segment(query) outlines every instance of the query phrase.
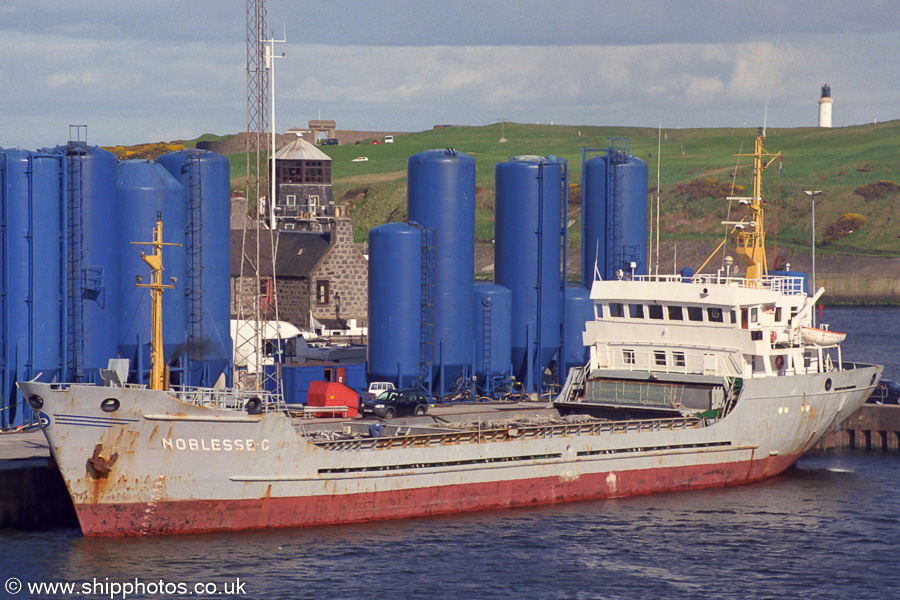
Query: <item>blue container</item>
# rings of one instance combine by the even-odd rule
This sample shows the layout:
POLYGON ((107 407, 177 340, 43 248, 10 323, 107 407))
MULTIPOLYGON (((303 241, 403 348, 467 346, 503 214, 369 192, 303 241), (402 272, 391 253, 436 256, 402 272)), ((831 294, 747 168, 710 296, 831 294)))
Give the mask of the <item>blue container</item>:
POLYGON ((185 287, 187 306, 187 384, 195 386, 212 386, 224 371, 227 385, 231 385, 232 363, 232 341, 230 335, 230 164, 227 158, 217 153, 199 150, 181 150, 161 156, 156 160, 184 187, 186 208, 185 253, 187 261, 185 287))
POLYGON ((164 291, 162 302, 164 315, 163 328, 163 349, 166 362, 173 370, 175 383, 184 381, 178 376, 180 358, 184 353, 186 344, 185 255, 185 226, 186 212, 183 186, 159 163, 143 160, 132 160, 119 163, 117 170, 117 196, 120 219, 117 238, 119 258, 119 269, 118 273, 120 296, 116 311, 121 327, 119 346, 121 355, 131 360, 131 379, 141 384, 148 380, 150 367, 149 350, 151 319, 151 295, 149 289, 136 287, 136 277, 142 277, 144 285, 150 282, 150 268, 141 258, 141 252, 152 254, 153 248, 147 245, 137 246, 131 242, 151 242, 160 213, 163 221, 163 242, 179 245, 163 247, 163 284, 174 283, 175 288, 164 291))
POLYGON ((434 343, 434 363, 431 374, 431 391, 443 395, 453 390, 459 378, 471 376, 473 361, 473 316, 471 308, 474 280, 474 227, 475 161, 468 155, 451 150, 429 150, 414 155, 408 159, 408 220, 433 231, 434 261, 434 318, 429 337, 434 343))
MULTIPOLYGON (((299 364, 283 365, 281 370, 284 401, 288 404, 307 404, 309 387, 313 381, 337 381, 360 394, 367 389, 365 369, 365 363, 344 364, 334 363, 322 363, 320 364, 299 364), (341 372, 345 381, 339 382, 341 372)), ((266 381, 266 388, 270 391, 274 391, 276 369, 275 365, 265 365, 266 381)))
POLYGON ((511 324, 512 294, 508 288, 492 284, 480 284, 474 286, 474 330, 475 340, 474 373, 483 389, 486 380, 510 374, 511 369, 511 324))
POLYGON ((398 387, 408 387, 420 378, 422 303, 422 229, 403 223, 390 223, 369 230, 369 275, 368 286, 369 320, 367 356, 369 378, 374 381, 390 381, 398 387))
POLYGON ((116 158, 111 152, 71 141, 68 146, 57 149, 66 154, 68 184, 65 212, 67 272, 67 371, 71 381, 100 383, 99 370, 107 368, 109 359, 116 358, 120 323, 115 310, 119 295, 117 275, 118 269, 116 230, 120 221, 116 199, 116 158))
POLYGON ((611 149, 605 154, 585 161, 583 172, 583 204, 582 285, 589 289, 594 279, 595 266, 604 280, 615 279, 617 269, 626 274, 632 273, 631 263, 635 263, 634 274, 646 274, 648 172, 646 163, 640 159, 611 149))
POLYGON ((496 197, 495 283, 509 289, 512 294, 511 353, 514 375, 530 393, 540 391, 542 375, 560 349, 563 306, 562 240, 565 172, 563 160, 525 155, 497 164, 495 171, 496 197))
POLYGON ((36 153, 17 149, 0 152, 0 264, 2 270, 0 304, 0 428, 20 426, 32 422, 32 411, 15 385, 17 381, 39 380, 52 381, 60 378, 64 368, 65 338, 63 323, 65 284, 62 255, 65 160, 60 153, 36 153))
POLYGON ((569 369, 576 367, 583 367, 589 359, 589 348, 583 344, 583 335, 586 322, 594 320, 594 310, 589 291, 579 287, 567 287, 565 291, 565 321, 564 340, 565 354, 565 369, 564 378, 568 373, 569 369))

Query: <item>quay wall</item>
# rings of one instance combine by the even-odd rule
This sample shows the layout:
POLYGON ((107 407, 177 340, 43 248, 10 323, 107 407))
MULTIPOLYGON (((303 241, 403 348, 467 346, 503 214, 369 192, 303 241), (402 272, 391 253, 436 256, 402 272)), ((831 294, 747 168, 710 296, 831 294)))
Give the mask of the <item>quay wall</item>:
POLYGON ((827 304, 869 304, 876 305, 900 303, 900 274, 833 273, 822 274, 818 273, 816 279, 817 287, 824 287, 826 291, 824 299, 827 304))
POLYGON ((74 527, 78 524, 73 505, 61 475, 53 459, 48 457, 41 459, 14 460, 0 461, 0 528, 29 529, 43 529, 55 527, 74 527))
POLYGON ((890 405, 867 405, 863 406, 843 423, 838 430, 829 433, 815 446, 814 450, 824 451, 849 449, 854 450, 881 451, 892 451, 897 452, 900 448, 900 406, 890 405))

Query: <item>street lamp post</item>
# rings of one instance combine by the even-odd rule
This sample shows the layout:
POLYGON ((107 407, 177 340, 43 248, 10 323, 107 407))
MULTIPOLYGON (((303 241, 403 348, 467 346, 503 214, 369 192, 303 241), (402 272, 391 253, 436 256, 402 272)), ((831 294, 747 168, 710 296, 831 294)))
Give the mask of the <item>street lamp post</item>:
MULTIPOLYGON (((812 217, 811 230, 811 272, 812 284, 810 292, 814 295, 817 290, 816 285, 815 252, 816 245, 815 238, 815 197, 822 194, 822 191, 804 190, 804 193, 811 197, 811 213, 812 217)), ((815 326, 815 311, 813 311, 812 320, 813 325, 815 326)))

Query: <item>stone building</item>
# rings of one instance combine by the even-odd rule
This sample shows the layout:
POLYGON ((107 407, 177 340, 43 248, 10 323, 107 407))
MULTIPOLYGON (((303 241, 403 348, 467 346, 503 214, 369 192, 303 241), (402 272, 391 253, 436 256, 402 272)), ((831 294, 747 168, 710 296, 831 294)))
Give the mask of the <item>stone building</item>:
MULTIPOLYGON (((306 330, 316 330, 322 333, 337 331, 356 331, 366 325, 368 306, 368 261, 353 240, 353 222, 338 209, 328 232, 293 231, 289 230, 261 230, 260 258, 262 283, 260 293, 263 318, 273 319, 274 315, 271 259, 274 235, 278 235, 275 268, 275 291, 277 295, 279 319, 306 330)), ((232 317, 237 318, 241 288, 250 292, 253 281, 240 281, 240 260, 242 244, 254 252, 245 252, 245 273, 251 271, 250 264, 255 258, 255 231, 247 231, 245 240, 243 231, 231 230, 232 317)))
POLYGON ((329 224, 335 215, 331 174, 331 158, 323 152, 299 136, 274 155, 275 202, 267 204, 270 229, 317 231, 327 231, 329 224))

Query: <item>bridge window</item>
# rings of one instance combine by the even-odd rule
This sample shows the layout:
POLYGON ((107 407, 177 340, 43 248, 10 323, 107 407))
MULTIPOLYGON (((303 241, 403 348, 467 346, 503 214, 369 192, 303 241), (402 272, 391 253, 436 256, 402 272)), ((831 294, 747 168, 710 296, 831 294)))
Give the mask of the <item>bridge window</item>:
POLYGON ((648 308, 649 319, 656 319, 660 320, 663 319, 663 307, 660 305, 649 305, 648 308))
POLYGON ((630 349, 624 349, 623 352, 623 363, 630 365, 635 365, 635 354, 634 350, 630 349))
POLYGON ((624 305, 621 303, 610 303, 609 307, 610 311, 610 317, 624 317, 624 305))
POLYGON ((681 306, 668 306, 668 320, 684 320, 683 314, 683 310, 681 306))
POLYGON ((709 322, 723 323, 723 311, 719 308, 707 308, 707 318, 709 322))
POLYGON ((639 304, 629 304, 630 318, 643 319, 644 315, 643 305, 639 304))
POLYGON ((654 351, 654 361, 657 366, 666 366, 667 362, 666 361, 666 355, 665 351, 661 351, 657 350, 658 351, 654 351))
POLYGON ((693 306, 688 306, 687 308, 688 316, 689 321, 703 321, 703 311, 701 307, 693 306))

